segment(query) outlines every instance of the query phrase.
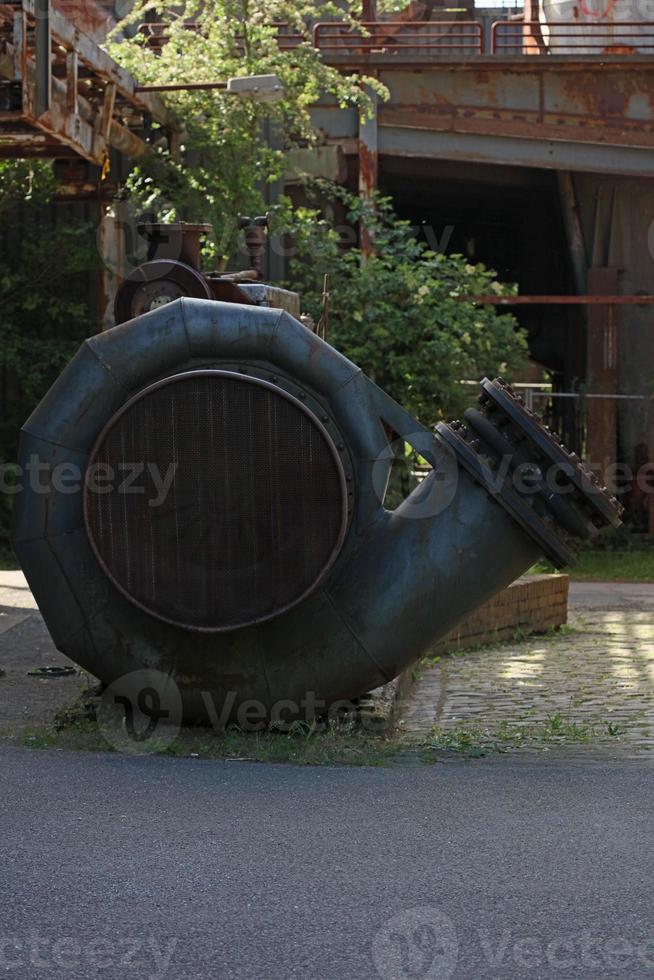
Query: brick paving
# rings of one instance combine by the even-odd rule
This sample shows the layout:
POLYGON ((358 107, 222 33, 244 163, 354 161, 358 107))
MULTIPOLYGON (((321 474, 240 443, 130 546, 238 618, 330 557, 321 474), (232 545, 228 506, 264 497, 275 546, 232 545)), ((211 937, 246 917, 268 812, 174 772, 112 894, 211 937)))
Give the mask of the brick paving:
POLYGON ((444 656, 436 664, 425 664, 399 715, 401 727, 408 737, 423 739, 434 734, 436 743, 456 750, 469 747, 523 753, 563 752, 605 758, 654 758, 654 584, 626 583, 570 583, 570 625, 557 634, 534 636, 520 642, 508 643, 444 656))

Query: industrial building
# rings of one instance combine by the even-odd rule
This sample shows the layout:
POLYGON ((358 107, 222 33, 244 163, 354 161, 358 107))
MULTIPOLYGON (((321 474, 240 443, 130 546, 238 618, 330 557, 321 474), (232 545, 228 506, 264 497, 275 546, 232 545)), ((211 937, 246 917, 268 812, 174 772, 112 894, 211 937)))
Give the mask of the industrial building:
MULTIPOLYGON (((437 246, 493 267, 501 280, 518 283, 520 296, 511 308, 527 331, 534 368, 530 396, 537 411, 546 407, 561 435, 605 477, 616 460, 643 474, 653 462, 654 266, 654 27, 636 9, 601 0, 529 0, 523 9, 463 5, 454 11, 429 0, 414 0, 401 13, 380 15, 368 0, 359 33, 332 20, 313 24, 313 42, 331 65, 377 77, 388 88, 390 99, 377 102, 374 118, 366 120, 325 100, 314 108, 314 121, 323 138, 318 169, 370 195, 376 189, 393 197, 399 215, 422 227, 437 246), (553 390, 536 384, 546 370, 553 390)), ((0 7, 0 156, 56 158, 61 201, 96 212, 107 252, 121 250, 113 228, 103 225, 104 209, 128 163, 148 152, 148 128, 152 120, 169 129, 170 145, 175 143, 174 124, 161 97, 139 92, 135 81, 98 46, 119 13, 112 4, 71 0, 25 0, 0 7), (112 160, 111 179, 99 180, 105 161, 112 160)), ((628 517, 637 529, 654 531, 654 512, 644 476, 628 496, 628 517)), ((113 286, 109 269, 98 284, 99 325, 113 286)), ((145 26, 155 44, 162 31, 153 24, 145 26)))

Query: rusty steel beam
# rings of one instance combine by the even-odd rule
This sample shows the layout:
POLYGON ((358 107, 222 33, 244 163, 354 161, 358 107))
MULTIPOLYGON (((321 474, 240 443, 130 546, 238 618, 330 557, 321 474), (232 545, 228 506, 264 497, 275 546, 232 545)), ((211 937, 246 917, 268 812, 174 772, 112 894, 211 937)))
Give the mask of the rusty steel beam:
MULTIPOLYGON (((22 86, 23 104, 21 111, 2 115, 4 132, 0 134, 0 156, 17 156, 16 149, 26 154, 65 156, 72 152, 93 163, 102 164, 109 145, 133 159, 140 159, 150 152, 148 144, 115 117, 115 102, 118 94, 140 112, 150 112, 162 122, 171 117, 155 95, 135 95, 136 82, 88 38, 68 24, 58 11, 51 8, 48 0, 23 0, 23 7, 15 12, 11 43, 7 43, 0 59, 0 76, 12 81, 19 80, 22 86), (48 29, 47 56, 28 57, 25 42, 27 18, 43 14, 43 3, 48 7, 49 18, 42 18, 48 29), (104 100, 98 111, 79 91, 79 68, 80 64, 104 90, 104 100), (64 52, 66 72, 65 79, 55 77, 50 70, 50 43, 60 45, 64 52), (44 136, 30 139, 14 130, 15 126, 30 128, 44 136)), ((38 50, 42 52, 45 41, 45 29, 37 18, 36 25, 44 36, 38 50)))
POLYGON ((222 82, 202 83, 177 83, 141 86, 137 86, 136 93, 158 93, 175 92, 227 90, 227 82, 221 81, 222 82))
MULTIPOLYGON (((165 105, 156 95, 138 94, 136 80, 106 53, 96 42, 82 32, 56 9, 50 9, 50 29, 53 38, 67 50, 75 51, 80 62, 94 75, 106 82, 116 85, 117 92, 138 108, 145 110, 158 122, 165 126, 171 125, 173 120, 170 112, 165 105)), ((45 0, 22 0, 23 11, 33 18, 37 16, 37 5, 45 0)))
MULTIPOLYGON (((419 157, 533 167, 576 172, 614 173, 651 177, 651 153, 654 148, 654 57, 644 58, 634 55, 627 66, 622 59, 537 58, 525 56, 508 60, 486 56, 473 59, 442 58, 438 64, 381 57, 371 61, 366 70, 373 68, 381 82, 389 89, 390 99, 378 107, 377 153, 388 156, 419 157)), ((359 136, 355 118, 345 117, 337 107, 323 101, 312 110, 312 117, 327 139, 359 136)), ((342 67, 355 68, 353 59, 345 59, 342 67)))
POLYGON ((34 0, 35 12, 35 75, 34 98, 34 112, 37 118, 50 110, 52 97, 52 74, 51 59, 52 37, 51 31, 52 11, 50 0, 34 0))
MULTIPOLYGON (((374 91, 368 91, 372 104, 372 115, 368 117, 361 114, 359 120, 358 143, 359 177, 358 182, 359 196, 365 200, 370 200, 378 190, 379 166, 378 122, 379 116, 378 97, 374 91)), ((365 222, 361 222, 360 233, 360 243, 363 254, 368 255, 374 251, 374 242, 365 222)))
POLYGON ((527 73, 550 70, 565 71, 571 73, 599 70, 603 68, 636 70, 640 67, 651 71, 654 66, 654 56, 637 54, 577 55, 548 55, 544 58, 527 55, 473 54, 436 54, 432 51, 421 54, 412 49, 405 53, 395 50, 387 52, 379 51, 363 54, 356 50, 341 49, 340 51, 324 51, 323 58, 328 64, 350 71, 368 72, 374 70, 391 72, 396 71, 440 69, 462 71, 519 71, 527 73))
MULTIPOLYGON (((99 128, 96 122, 98 114, 86 99, 77 95, 78 114, 70 113, 68 109, 70 91, 66 81, 52 77, 52 99, 50 109, 36 119, 30 111, 29 99, 26 112, 11 115, 16 124, 31 125, 49 137, 54 149, 60 146, 66 146, 93 163, 101 163, 107 143, 134 159, 140 159, 150 152, 148 144, 116 120, 100 116, 99 128)), ((7 153, 5 140, 10 134, 0 132, 0 158, 7 153)), ((27 85, 33 76, 34 64, 30 59, 27 64, 27 85)), ((0 75, 6 76, 7 59, 0 59, 0 75)), ((6 113, 5 119, 0 121, 10 121, 6 113)), ((59 149, 52 155, 59 155, 59 149)))
POLYGON ((616 70, 608 65, 587 67, 581 74, 572 75, 538 59, 527 58, 532 70, 527 73, 487 63, 482 70, 452 71, 448 66, 420 71, 381 71, 379 77, 391 93, 390 100, 380 108, 380 125, 428 131, 530 138, 565 139, 610 145, 654 147, 654 58, 647 69, 616 70))
MULTIPOLYGON (((548 121, 539 110, 517 111, 509 108, 499 109, 459 104, 430 109, 425 106, 387 106, 380 110, 380 126, 399 127, 428 132, 453 132, 465 135, 548 140, 568 140, 575 143, 630 147, 654 150, 654 120, 603 120, 578 113, 567 117, 561 112, 558 122, 548 121)), ((651 90, 654 95, 654 77, 651 90)))
MULTIPOLYGON (((109 33, 116 25, 116 20, 111 9, 97 0, 52 0, 54 6, 62 16, 73 22, 78 29, 93 40, 100 44, 105 42, 109 33)), ((116 4, 113 9, 118 9, 116 4)))
POLYGON ((652 176, 652 149, 577 142, 574 138, 539 139, 537 131, 531 137, 517 138, 504 136, 500 133, 492 135, 454 132, 432 132, 404 127, 379 126, 379 148, 382 155, 412 158, 430 158, 477 163, 531 167, 546 169, 646 177, 652 176))

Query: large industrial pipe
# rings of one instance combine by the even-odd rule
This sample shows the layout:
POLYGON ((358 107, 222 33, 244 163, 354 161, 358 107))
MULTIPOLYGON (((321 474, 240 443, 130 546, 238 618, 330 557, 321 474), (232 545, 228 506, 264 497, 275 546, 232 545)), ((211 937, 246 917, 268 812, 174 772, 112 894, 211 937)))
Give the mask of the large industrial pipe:
POLYGON ((397 675, 477 607, 520 575, 543 553, 561 567, 575 560, 577 542, 620 520, 618 504, 501 381, 484 381, 479 405, 458 422, 428 431, 389 398, 352 363, 284 311, 183 298, 87 340, 23 428, 20 456, 24 484, 15 506, 14 546, 57 647, 107 684, 144 667, 172 677, 181 691, 186 721, 206 721, 209 704, 224 718, 235 718, 244 702, 258 703, 270 718, 283 703, 286 718, 302 715, 307 702, 322 707, 357 696, 397 675), (432 473, 395 511, 383 506, 396 437, 411 444, 432 465, 432 473))

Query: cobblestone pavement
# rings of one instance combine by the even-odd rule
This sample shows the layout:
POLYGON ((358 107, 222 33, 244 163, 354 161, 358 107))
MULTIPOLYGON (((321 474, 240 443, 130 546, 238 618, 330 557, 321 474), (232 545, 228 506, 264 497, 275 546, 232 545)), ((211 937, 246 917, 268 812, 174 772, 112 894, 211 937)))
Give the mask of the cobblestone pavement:
MULTIPOLYGON (((401 729, 411 738, 424 739, 436 733, 436 743, 457 750, 499 750, 523 754, 550 752, 606 758, 654 759, 654 584, 620 583, 571 583, 569 627, 559 633, 445 656, 433 665, 426 661, 400 712, 401 729)), ((21 571, 0 571, 0 732, 27 730, 51 721, 56 712, 78 696, 83 681, 77 672, 74 676, 43 679, 27 673, 36 666, 75 666, 55 649, 21 571)))
POLYGON ((400 713, 402 731, 414 739, 435 733, 436 743, 458 751, 494 750, 524 753, 564 752, 585 757, 654 759, 654 584, 626 583, 571 583, 569 624, 562 632, 443 657, 433 665, 426 661, 400 713))

